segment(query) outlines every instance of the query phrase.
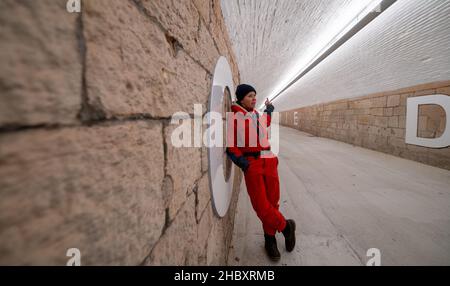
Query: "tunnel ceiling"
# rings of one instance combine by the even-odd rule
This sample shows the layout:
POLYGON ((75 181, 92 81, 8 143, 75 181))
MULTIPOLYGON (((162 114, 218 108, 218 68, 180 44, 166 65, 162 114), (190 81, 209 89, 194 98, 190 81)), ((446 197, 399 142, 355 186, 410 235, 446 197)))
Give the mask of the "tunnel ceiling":
MULTIPOLYGON (((450 0, 399 0, 296 83, 273 102, 279 111, 328 102, 339 99, 356 97, 426 83, 450 79, 450 9, 450 0)), ((262 104, 266 97, 273 96, 275 91, 280 89, 299 67, 303 66, 335 35, 360 11, 369 4, 371 0, 260 0, 240 1, 222 0, 223 13, 237 59, 241 75, 241 82, 254 85, 258 92, 258 107, 262 104)))

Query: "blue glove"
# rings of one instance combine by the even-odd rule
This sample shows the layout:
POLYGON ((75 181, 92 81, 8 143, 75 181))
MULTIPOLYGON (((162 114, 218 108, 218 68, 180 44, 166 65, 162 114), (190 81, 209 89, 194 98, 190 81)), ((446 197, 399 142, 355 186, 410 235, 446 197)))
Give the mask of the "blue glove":
POLYGON ((275 108, 272 104, 268 104, 270 105, 267 105, 265 111, 264 109, 264 113, 267 113, 270 117, 275 108))
POLYGON ((245 172, 248 168, 249 167, 249 163, 247 159, 246 158, 242 156, 238 157, 227 149, 226 154, 227 152, 227 155, 234 164, 235 164, 245 172))
POLYGON ((242 156, 237 158, 238 164, 237 164, 245 173, 249 167, 249 163, 247 159, 244 157, 242 156))

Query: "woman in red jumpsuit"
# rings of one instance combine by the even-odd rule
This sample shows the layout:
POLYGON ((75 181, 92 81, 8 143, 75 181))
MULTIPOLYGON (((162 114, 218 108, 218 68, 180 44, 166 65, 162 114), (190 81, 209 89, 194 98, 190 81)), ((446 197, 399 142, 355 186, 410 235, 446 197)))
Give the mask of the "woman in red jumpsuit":
POLYGON ((280 253, 277 247, 275 235, 278 232, 282 232, 285 238, 286 251, 291 252, 295 246, 295 222, 292 220, 286 220, 279 210, 280 191, 279 187, 278 166, 278 159, 270 150, 270 145, 268 141, 267 130, 271 122, 271 115, 274 109, 272 104, 266 101, 266 109, 261 117, 255 109, 256 101, 256 92, 254 88, 249 85, 238 85, 236 92, 237 101, 233 104, 231 108, 234 114, 233 121, 234 132, 228 132, 233 136, 228 138, 234 144, 228 144, 227 153, 230 159, 244 171, 245 181, 248 193, 254 210, 261 221, 263 226, 265 241, 265 248, 268 255, 272 260, 277 261, 281 258, 280 253))

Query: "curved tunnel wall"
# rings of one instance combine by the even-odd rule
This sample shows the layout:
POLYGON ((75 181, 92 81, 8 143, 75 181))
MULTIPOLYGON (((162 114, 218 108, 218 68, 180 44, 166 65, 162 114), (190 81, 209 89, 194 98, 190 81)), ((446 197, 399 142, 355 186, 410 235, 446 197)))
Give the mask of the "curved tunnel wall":
POLYGON ((194 104, 201 104, 206 111, 215 64, 220 55, 225 56, 232 67, 234 84, 239 83, 239 73, 224 25, 219 1, 202 1, 82 0, 82 12, 70 14, 66 10, 66 0, 15 1, 5 0, 0 2, 1 38, 0 103, 0 265, 65 265, 69 258, 65 252, 70 248, 80 249, 82 265, 207 265, 225 264, 234 221, 234 212, 241 178, 239 173, 233 178, 236 182, 230 210, 224 219, 213 216, 207 172, 208 164, 206 148, 173 148, 170 143, 171 133, 176 126, 170 124, 171 114, 180 111, 193 115, 194 104))

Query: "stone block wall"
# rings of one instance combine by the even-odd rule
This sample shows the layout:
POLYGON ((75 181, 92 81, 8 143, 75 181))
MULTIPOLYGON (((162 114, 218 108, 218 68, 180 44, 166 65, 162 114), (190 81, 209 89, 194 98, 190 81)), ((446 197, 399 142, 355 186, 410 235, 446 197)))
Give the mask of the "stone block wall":
POLYGON ((237 173, 231 207, 226 218, 220 219, 213 214, 209 187, 207 150, 203 148, 173 148, 170 141, 171 132, 176 126, 170 124, 171 115, 179 110, 193 115, 194 104, 202 104, 205 113, 210 92, 215 63, 220 55, 226 56, 231 65, 235 84, 239 83, 239 72, 223 20, 219 0, 82 0, 82 13, 66 12, 66 0, 2 0, 0 4, 0 61, 0 189, 0 265, 65 265, 69 258, 65 255, 68 248, 77 248, 81 251, 81 265, 221 265, 227 262, 227 251, 231 238, 238 192, 242 174, 237 173))
MULTIPOLYGON (((294 128, 320 137, 324 137, 363 147, 442 168, 450 170, 450 147, 437 149, 405 144, 406 116, 406 110, 407 98, 412 97, 436 94, 450 95, 450 81, 426 84, 394 91, 371 95, 357 98, 347 99, 287 111, 280 114, 280 120, 282 125, 294 128), (297 112, 297 119, 295 120, 295 112, 297 112)), ((419 105, 418 136, 426 138, 439 138, 445 130, 446 116, 445 112, 439 105, 419 105)))

